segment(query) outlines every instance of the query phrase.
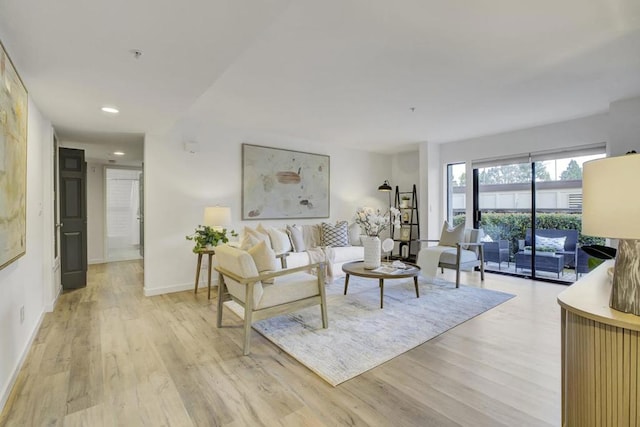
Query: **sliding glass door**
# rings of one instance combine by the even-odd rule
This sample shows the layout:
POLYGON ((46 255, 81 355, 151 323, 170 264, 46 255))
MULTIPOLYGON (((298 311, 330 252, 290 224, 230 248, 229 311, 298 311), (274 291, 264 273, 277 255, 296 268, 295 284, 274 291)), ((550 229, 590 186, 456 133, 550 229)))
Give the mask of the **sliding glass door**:
POLYGON ((515 255, 523 244, 524 232, 531 223, 531 184, 532 168, 530 163, 515 163, 474 169, 474 199, 476 211, 476 228, 482 228, 485 233, 485 257, 487 270, 509 271, 515 269, 515 255))
POLYGON ((573 283, 579 275, 588 271, 586 255, 580 249, 580 244, 603 243, 602 241, 581 235, 582 165, 585 161, 604 156, 604 148, 600 147, 596 152, 589 150, 573 153, 549 154, 519 158, 509 161, 485 162, 474 164, 473 174, 474 192, 474 225, 485 230, 485 258, 487 270, 505 272, 534 278, 573 283))

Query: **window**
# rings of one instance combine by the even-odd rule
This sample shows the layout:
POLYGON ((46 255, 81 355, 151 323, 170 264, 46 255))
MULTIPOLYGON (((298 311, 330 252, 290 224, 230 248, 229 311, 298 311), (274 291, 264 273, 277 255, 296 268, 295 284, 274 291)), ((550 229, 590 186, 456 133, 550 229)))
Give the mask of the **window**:
POLYGON ((465 163, 447 164, 447 221, 451 224, 458 224, 465 221, 466 207, 466 167, 465 163))

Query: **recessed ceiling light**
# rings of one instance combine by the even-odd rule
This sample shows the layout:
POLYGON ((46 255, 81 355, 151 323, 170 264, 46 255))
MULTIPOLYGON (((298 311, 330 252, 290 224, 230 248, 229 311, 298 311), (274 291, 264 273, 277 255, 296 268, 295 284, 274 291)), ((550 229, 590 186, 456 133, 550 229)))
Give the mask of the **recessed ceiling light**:
POLYGON ((108 113, 115 114, 119 113, 119 110, 117 108, 111 107, 106 107, 106 106, 101 108, 102 111, 108 113))
POLYGON ((121 156, 125 155, 125 153, 121 151, 117 151, 113 153, 114 155, 121 156))

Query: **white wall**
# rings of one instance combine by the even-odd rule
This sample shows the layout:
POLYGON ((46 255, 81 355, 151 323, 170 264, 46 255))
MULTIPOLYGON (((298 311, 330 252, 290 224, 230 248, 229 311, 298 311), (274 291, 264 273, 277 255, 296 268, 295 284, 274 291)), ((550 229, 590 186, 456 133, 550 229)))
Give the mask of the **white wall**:
POLYGON ((34 103, 29 98, 28 115, 27 180, 27 235, 26 254, 0 271, 0 411, 4 405, 19 369, 41 322, 45 309, 53 307, 60 289, 54 289, 52 269, 53 244, 52 235, 53 226, 52 205, 52 173, 53 137, 51 125, 40 113, 34 103), (20 307, 24 307, 24 321, 20 322, 20 307))
POLYGON ((399 153, 389 157, 392 168, 392 175, 390 179, 390 183, 394 190, 392 197, 395 195, 395 187, 398 186, 400 191, 411 191, 414 183, 417 187, 418 194, 420 194, 419 169, 420 167, 419 158, 416 151, 399 153))
MULTIPOLYGON (((533 152, 567 149, 574 147, 606 142, 608 155, 613 156, 620 155, 630 150, 640 151, 640 97, 612 102, 608 112, 578 119, 504 133, 475 138, 440 145, 439 180, 441 191, 439 199, 444 202, 446 187, 446 165, 450 163, 467 162, 467 200, 471 200, 472 184, 471 162, 477 160, 506 157, 533 152)), ((442 204, 438 218, 431 218, 441 224, 446 214, 446 206, 442 204)), ((471 218, 471 204, 467 203, 467 218, 471 218)))
POLYGON ((87 164, 87 256, 88 264, 106 263, 105 244, 105 177, 104 164, 93 162, 87 164))
POLYGON ((253 135, 236 130, 209 129, 196 136, 191 135, 188 139, 199 141, 200 151, 194 154, 186 153, 183 148, 183 138, 178 135, 147 135, 145 141, 145 263, 145 296, 193 288, 196 258, 191 251, 192 243, 185 240, 185 235, 191 234, 196 226, 201 223, 204 207, 217 204, 231 207, 233 228, 238 231, 245 225, 255 227, 259 221, 241 221, 241 142, 330 155, 331 199, 331 215, 329 219, 322 219, 291 221, 267 221, 271 224, 300 223, 313 223, 343 219, 351 220, 358 206, 370 206, 383 207, 387 205, 387 195, 377 191, 377 187, 391 175, 389 156, 349 150, 333 149, 325 145, 318 145, 257 134, 253 135))
POLYGON ((611 104, 609 117, 610 116, 608 132, 610 145, 609 150, 609 154, 613 156, 622 155, 629 151, 634 150, 640 154, 640 96, 635 98, 617 101, 611 104))

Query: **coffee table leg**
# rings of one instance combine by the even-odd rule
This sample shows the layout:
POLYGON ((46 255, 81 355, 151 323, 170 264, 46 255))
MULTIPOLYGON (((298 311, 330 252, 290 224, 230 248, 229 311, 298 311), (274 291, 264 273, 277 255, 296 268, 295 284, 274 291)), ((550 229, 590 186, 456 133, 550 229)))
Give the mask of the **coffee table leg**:
POLYGON ((414 276, 414 281, 416 293, 416 297, 419 298, 419 291, 418 280, 417 276, 414 276))
POLYGON ((349 280, 350 275, 348 274, 346 274, 345 282, 344 295, 348 294, 347 293, 347 291, 349 280))
POLYGON ((383 306, 383 302, 384 288, 384 281, 381 277, 379 280, 380 292, 380 307, 382 310, 383 306))

